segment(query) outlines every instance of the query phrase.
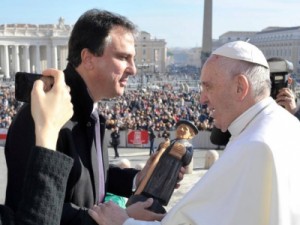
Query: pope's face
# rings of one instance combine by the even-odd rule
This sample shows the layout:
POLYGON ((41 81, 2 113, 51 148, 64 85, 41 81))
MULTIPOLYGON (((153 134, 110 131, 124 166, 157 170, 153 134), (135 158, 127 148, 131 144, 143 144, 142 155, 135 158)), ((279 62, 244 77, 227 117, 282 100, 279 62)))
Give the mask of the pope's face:
POLYGON ((191 131, 189 127, 190 126, 184 125, 186 124, 182 124, 178 126, 176 130, 176 138, 179 139, 189 139, 193 136, 191 131))
POLYGON ((231 123, 236 117, 234 101, 236 87, 234 83, 228 74, 224 70, 218 62, 219 59, 216 57, 211 57, 204 66, 200 77, 201 87, 200 101, 202 104, 206 104, 211 113, 211 115, 214 119, 214 123, 216 127, 221 129, 224 133, 228 128, 231 123))

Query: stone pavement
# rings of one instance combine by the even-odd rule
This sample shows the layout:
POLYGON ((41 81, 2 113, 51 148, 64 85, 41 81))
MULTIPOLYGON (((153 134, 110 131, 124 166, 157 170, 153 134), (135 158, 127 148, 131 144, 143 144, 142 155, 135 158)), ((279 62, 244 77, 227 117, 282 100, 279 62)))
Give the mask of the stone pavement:
MULTIPOLYGON (((168 206, 165 207, 167 210, 173 206, 193 185, 195 183, 205 174, 206 170, 204 170, 205 158, 206 150, 194 149, 193 166, 193 171, 189 174, 185 174, 184 179, 181 181, 179 189, 175 190, 169 203, 168 206)), ((135 167, 136 165, 141 163, 144 164, 147 160, 149 156, 149 148, 120 148, 119 151, 120 158, 114 160, 114 152, 112 148, 109 148, 109 157, 110 163, 117 163, 120 159, 125 158, 131 161, 131 167, 135 167)), ((6 180, 7 172, 5 160, 3 147, 0 147, 0 204, 4 202, 6 186, 6 180)))
POLYGON ((0 147, 0 204, 3 204, 4 202, 6 189, 7 179, 6 180, 7 175, 7 171, 5 158, 4 153, 4 148, 2 147, 0 147))

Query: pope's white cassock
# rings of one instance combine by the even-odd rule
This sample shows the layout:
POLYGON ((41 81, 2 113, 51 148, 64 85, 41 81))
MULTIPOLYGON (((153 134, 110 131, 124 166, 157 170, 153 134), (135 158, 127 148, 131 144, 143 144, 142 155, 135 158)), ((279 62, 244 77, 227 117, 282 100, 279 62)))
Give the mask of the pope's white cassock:
POLYGON ((253 106, 240 116, 230 125, 229 130, 232 136, 221 157, 186 195, 172 208, 161 222, 147 222, 128 219, 123 225, 151 225, 197 225, 300 225, 300 124, 297 118, 280 106, 270 97, 253 106))

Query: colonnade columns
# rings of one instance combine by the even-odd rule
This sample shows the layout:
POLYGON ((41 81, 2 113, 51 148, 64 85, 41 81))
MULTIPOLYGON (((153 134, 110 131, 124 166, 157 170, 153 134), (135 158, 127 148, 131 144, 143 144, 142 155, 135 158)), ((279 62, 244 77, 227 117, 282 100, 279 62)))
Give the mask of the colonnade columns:
POLYGON ((48 68, 57 68, 61 65, 57 62, 62 58, 66 57, 64 52, 56 45, 41 45, 25 45, 21 44, 17 45, 11 44, 4 45, 0 45, 0 66, 6 78, 10 78, 11 74, 22 71, 23 72, 28 72, 41 73, 43 69, 48 68), (43 59, 40 59, 42 55, 43 59))

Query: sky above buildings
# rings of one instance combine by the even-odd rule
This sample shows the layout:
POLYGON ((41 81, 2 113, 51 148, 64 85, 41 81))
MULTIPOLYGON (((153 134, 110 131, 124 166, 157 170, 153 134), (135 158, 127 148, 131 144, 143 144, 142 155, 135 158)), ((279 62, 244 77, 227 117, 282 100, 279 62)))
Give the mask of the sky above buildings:
MULTIPOLYGON (((20 23, 41 24, 56 24, 61 16, 64 18, 66 24, 74 24, 79 16, 85 11, 92 8, 99 8, 115 12, 124 15, 138 25, 139 30, 145 31, 151 34, 152 38, 166 39, 167 47, 201 47, 202 43, 203 16, 204 0, 104 0, 0 0, 0 24, 20 23)), ((228 31, 259 31, 270 26, 282 26, 287 27, 296 26, 300 26, 300 0, 251 0, 247 1, 237 0, 213 0, 213 29, 212 35, 215 40, 221 35, 228 31)))

